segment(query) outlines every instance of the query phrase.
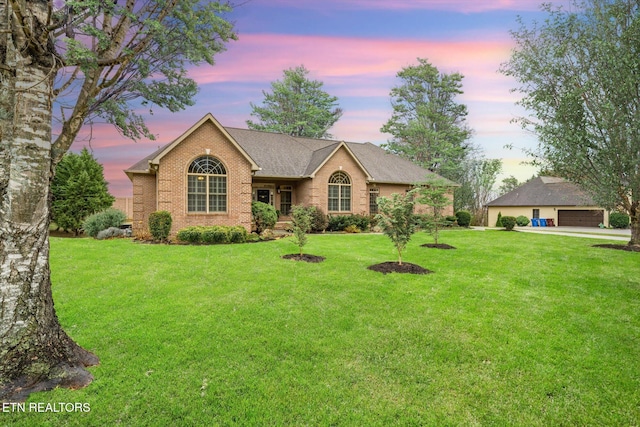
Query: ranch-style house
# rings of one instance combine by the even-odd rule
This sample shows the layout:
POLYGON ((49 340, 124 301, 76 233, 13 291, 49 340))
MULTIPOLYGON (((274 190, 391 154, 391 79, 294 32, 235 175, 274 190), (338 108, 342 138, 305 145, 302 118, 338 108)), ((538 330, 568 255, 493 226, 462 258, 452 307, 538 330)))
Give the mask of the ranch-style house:
MULTIPOLYGON (((273 205, 279 212, 281 221, 288 219, 292 205, 316 205, 328 214, 377 214, 376 198, 408 190, 436 175, 371 143, 359 143, 297 137, 276 133, 223 127, 211 114, 207 114, 179 137, 138 162, 125 171, 133 185, 133 232, 147 228, 149 213, 160 210, 170 211, 173 221, 172 234, 187 226, 202 225, 241 225, 251 232, 251 201, 259 201, 273 205)), ((449 215, 453 213, 450 205, 444 214, 449 215)))

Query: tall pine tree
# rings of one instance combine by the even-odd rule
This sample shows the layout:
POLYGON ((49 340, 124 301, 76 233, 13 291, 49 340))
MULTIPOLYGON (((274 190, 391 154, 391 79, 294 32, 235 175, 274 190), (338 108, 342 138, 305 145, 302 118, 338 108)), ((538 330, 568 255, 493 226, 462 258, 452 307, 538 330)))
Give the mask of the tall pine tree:
POLYGON ((323 83, 317 80, 309 80, 306 76, 310 73, 303 65, 292 69, 285 70, 283 80, 271 83, 272 93, 263 91, 264 99, 262 107, 251 103, 252 111, 251 115, 256 117, 260 120, 256 122, 248 120, 246 125, 251 129, 282 133, 290 135, 314 138, 332 138, 328 131, 342 115, 342 110, 337 105, 338 98, 330 95, 322 89, 323 83))

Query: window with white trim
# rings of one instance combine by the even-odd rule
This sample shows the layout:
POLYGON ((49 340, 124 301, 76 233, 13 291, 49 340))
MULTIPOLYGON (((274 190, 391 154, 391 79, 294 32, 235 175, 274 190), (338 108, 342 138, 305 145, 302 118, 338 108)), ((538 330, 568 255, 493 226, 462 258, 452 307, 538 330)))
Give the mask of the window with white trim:
POLYGON ((338 171, 331 175, 328 185, 328 212, 351 212, 351 181, 348 175, 342 171, 338 171))
POLYGON ((203 156, 194 160, 189 167, 187 177, 188 183, 187 198, 188 212, 199 212, 203 213, 222 212, 226 212, 227 208, 227 175, 226 170, 221 161, 214 157, 210 156, 203 156))

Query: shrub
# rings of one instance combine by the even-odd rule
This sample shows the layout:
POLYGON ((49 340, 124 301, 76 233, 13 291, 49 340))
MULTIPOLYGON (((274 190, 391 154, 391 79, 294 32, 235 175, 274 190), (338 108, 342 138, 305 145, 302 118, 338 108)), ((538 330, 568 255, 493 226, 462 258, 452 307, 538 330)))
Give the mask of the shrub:
POLYGON ((192 226, 181 229, 177 234, 177 239, 182 242, 197 244, 217 244, 240 243, 248 242, 249 236, 245 228, 241 226, 219 226, 192 226))
POLYGON ((330 231, 344 231, 349 225, 354 225, 361 230, 364 231, 368 230, 370 227, 371 221, 369 216, 362 215, 356 214, 350 215, 329 215, 327 230, 330 231))
POLYGON ((505 216, 503 217, 502 218, 502 223, 506 230, 511 231, 515 227, 516 223, 516 218, 512 216, 505 216))
POLYGON ((201 232, 200 227, 191 226, 180 230, 177 234, 177 238, 179 241, 191 243, 200 243, 200 238, 201 232))
POLYGON ((278 214, 276 210, 272 205, 263 202, 253 201, 252 204, 252 215, 254 223, 256 228, 256 232, 259 234, 266 229, 270 229, 274 227, 276 223, 278 218, 278 214))
POLYGON ((319 233, 325 231, 328 225, 328 221, 327 217, 324 213, 319 207, 315 206, 311 206, 307 208, 309 210, 311 217, 311 232, 319 233))
POLYGON ((456 223, 457 219, 455 215, 449 215, 445 217, 445 226, 452 227, 456 225, 456 223))
POLYGON ((202 227, 200 239, 201 243, 214 244, 222 244, 229 243, 229 232, 228 227, 218 226, 214 226, 210 227, 202 227))
POLYGON ((471 216, 470 212, 462 210, 457 212, 456 211, 455 217, 456 215, 457 222, 460 227, 469 227, 469 226, 471 222, 471 216))
POLYGON ((247 235, 248 237, 247 231, 244 227, 240 226, 234 226, 229 229, 228 235, 230 243, 245 243, 247 240, 247 235))
POLYGON ((111 227, 119 227, 126 219, 126 214, 119 210, 110 208, 92 215, 91 215, 84 221, 83 226, 85 233, 92 237, 96 238, 99 232, 107 229, 111 227))
POLYGON ((521 215, 516 218, 516 224, 521 227, 527 226, 528 225, 530 221, 529 218, 523 215, 521 215))
POLYGON ((630 218, 627 214, 620 212, 612 212, 609 216, 609 226, 618 229, 625 229, 629 227, 630 222, 630 218))
POLYGON ((159 241, 166 241, 170 233, 172 222, 171 214, 167 211, 157 211, 151 213, 148 220, 149 226, 149 230, 154 240, 159 241))
POLYGON ((354 224, 352 224, 348 226, 343 230, 347 233, 359 233, 362 231, 354 224))
POLYGON ((497 220, 495 226, 498 227, 503 227, 502 219, 502 215, 501 212, 499 212, 497 218, 497 220))
POLYGON ((124 237, 125 235, 125 230, 123 230, 117 227, 109 227, 108 229, 98 232, 96 239, 101 240, 118 237, 124 237))

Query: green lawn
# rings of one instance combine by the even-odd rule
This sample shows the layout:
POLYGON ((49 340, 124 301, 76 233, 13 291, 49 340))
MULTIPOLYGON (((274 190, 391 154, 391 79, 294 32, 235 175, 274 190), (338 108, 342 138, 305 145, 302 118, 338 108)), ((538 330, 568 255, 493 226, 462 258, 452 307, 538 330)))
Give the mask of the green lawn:
POLYGON ((403 259, 434 271, 428 275, 382 274, 367 270, 367 266, 396 258, 390 241, 383 235, 312 235, 304 252, 327 257, 325 262, 313 265, 279 258, 298 249, 289 241, 223 246, 172 246, 137 244, 127 240, 52 239, 51 261, 54 298, 61 323, 74 340, 101 357, 101 366, 90 368, 96 379, 88 388, 74 391, 63 389, 32 395, 26 403, 87 402, 90 413, 0 413, 0 424, 30 425, 159 426, 265 425, 358 426, 423 425, 631 426, 640 424, 640 254, 591 247, 600 240, 513 232, 455 230, 443 232, 440 241, 455 246, 456 250, 425 249, 418 245, 432 241, 425 233, 416 234, 403 259))

